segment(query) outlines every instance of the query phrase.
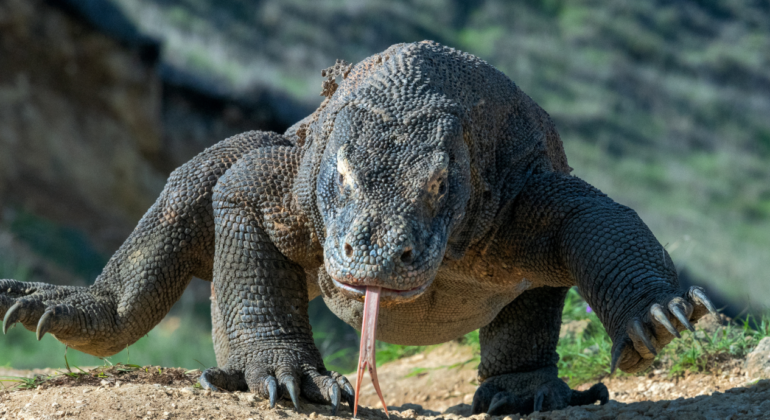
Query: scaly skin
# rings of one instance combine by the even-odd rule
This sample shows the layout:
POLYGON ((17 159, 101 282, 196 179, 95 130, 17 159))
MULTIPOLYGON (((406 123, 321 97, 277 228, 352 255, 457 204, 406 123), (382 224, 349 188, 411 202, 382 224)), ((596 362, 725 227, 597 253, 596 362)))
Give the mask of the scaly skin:
POLYGON ((362 326, 364 292, 380 298, 379 311, 368 310, 379 340, 403 344, 436 344, 481 327, 482 357, 473 411, 495 414, 525 413, 607 401, 608 391, 601 383, 584 392, 571 391, 557 376, 555 351, 566 288, 576 285, 598 315, 613 340, 613 368, 635 373, 648 367, 659 350, 712 307, 698 287, 681 293, 669 255, 633 211, 616 203, 580 179, 572 176, 558 135, 548 115, 504 75, 476 57, 429 42, 396 45, 351 68, 340 62, 327 71, 322 107, 283 134, 251 132, 225 140, 174 172, 161 196, 91 288, 76 288, 0 280, 0 309, 5 328, 18 321, 40 335, 49 332, 72 347, 101 357, 116 353, 137 340, 161 320, 194 275, 213 282, 212 312, 214 342, 219 367, 205 371, 200 383, 210 389, 250 390, 272 401, 285 396, 297 403, 300 396, 337 407, 342 399, 352 405, 354 390, 343 376, 326 370, 313 341, 307 313, 308 302, 320 294, 333 312, 358 329, 362 326))

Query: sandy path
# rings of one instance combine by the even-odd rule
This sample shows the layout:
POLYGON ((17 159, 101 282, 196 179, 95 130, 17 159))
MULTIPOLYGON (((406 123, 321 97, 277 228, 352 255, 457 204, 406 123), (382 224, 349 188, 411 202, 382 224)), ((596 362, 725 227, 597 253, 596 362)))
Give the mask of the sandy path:
MULTIPOLYGON (((247 393, 213 393, 192 388, 196 373, 186 373, 180 369, 161 369, 155 367, 123 373, 114 370, 104 373, 101 378, 95 375, 78 379, 64 378, 38 389, 0 392, 0 419, 49 419, 66 418, 89 419, 277 419, 330 417, 329 407, 303 403, 299 414, 284 403, 270 411, 266 402, 247 393)), ((770 381, 749 381, 737 363, 722 375, 689 375, 676 381, 669 380, 662 372, 652 373, 644 377, 625 377, 604 381, 610 390, 613 401, 604 406, 575 407, 550 413, 536 413, 526 418, 549 419, 616 418, 695 419, 708 418, 731 419, 770 419, 770 381)), ((476 387, 474 366, 477 362, 468 348, 448 343, 431 351, 385 365, 378 369, 383 392, 395 418, 440 419, 451 420, 470 415, 470 403, 476 387)), ((359 411, 359 417, 366 419, 385 419, 367 376, 362 392, 362 404, 375 407, 359 411)), ((33 372, 0 370, 0 376, 15 375, 28 375, 33 372)), ((345 407, 337 418, 351 418, 351 412, 345 407)), ((488 415, 477 415, 473 420, 486 420, 488 415)))

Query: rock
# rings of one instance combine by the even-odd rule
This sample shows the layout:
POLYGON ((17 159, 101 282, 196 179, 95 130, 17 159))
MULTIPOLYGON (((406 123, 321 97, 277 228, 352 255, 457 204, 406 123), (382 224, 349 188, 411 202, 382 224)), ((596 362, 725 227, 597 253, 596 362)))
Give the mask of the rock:
POLYGON ((401 410, 407 410, 411 409, 418 413, 422 413, 424 410, 422 406, 417 404, 407 403, 408 404, 404 404, 401 406, 401 410))
POLYGON ((582 335, 585 331, 590 323, 589 319, 582 320, 572 321, 562 324, 559 335, 560 340, 565 337, 574 337, 582 335))
POLYGON ((446 409, 443 414, 454 414, 462 416, 467 417, 471 415, 471 406, 467 404, 460 404, 453 406, 446 409))
POLYGON ((744 370, 746 371, 749 378, 770 378, 770 337, 764 337, 753 351, 747 355, 744 370))
POLYGON ((724 326, 730 320, 723 314, 719 314, 719 319, 710 314, 705 315, 693 326, 697 329, 702 330, 706 333, 710 335, 712 334, 724 326))
POLYGON ((600 353, 600 349, 598 345, 594 343, 594 345, 588 347, 583 350, 582 353, 588 355, 588 356, 592 356, 597 354, 600 353))
POLYGON ((402 417, 407 411, 413 411, 415 414, 423 416, 436 416, 440 414, 439 412, 424 409, 421 405, 411 403, 407 403, 398 407, 394 407, 394 411, 399 411, 402 413, 402 417))

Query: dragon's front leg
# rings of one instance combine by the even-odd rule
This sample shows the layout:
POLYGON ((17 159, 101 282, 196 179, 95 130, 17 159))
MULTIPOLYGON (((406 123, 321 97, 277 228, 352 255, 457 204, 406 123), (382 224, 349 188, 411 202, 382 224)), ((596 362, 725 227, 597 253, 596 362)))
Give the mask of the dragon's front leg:
POLYGON ((611 371, 617 368, 630 373, 642 371, 650 366, 658 352, 684 329, 693 329, 692 324, 709 312, 717 312, 702 289, 696 286, 684 292, 679 289, 676 270, 668 254, 633 210, 619 204, 578 178, 556 173, 532 174, 508 214, 503 215, 508 222, 501 238, 510 251, 514 265, 520 268, 536 287, 551 291, 552 297, 534 299, 540 289, 530 290, 509 304, 493 322, 482 331, 482 356, 486 335, 491 354, 481 364, 480 377, 487 377, 477 393, 474 411, 491 410, 497 414, 508 413, 515 409, 533 410, 562 408, 569 405, 590 403, 597 400, 606 401, 606 390, 597 384, 587 395, 571 392, 558 378, 555 366, 557 356, 555 350, 563 296, 554 290, 575 285, 597 314, 613 341, 611 371), (524 361, 538 360, 531 366, 509 366, 518 354, 524 352, 524 361), (511 342, 518 335, 533 348, 511 342), (544 377, 551 377, 544 389, 540 384, 544 377), (542 355, 533 358, 528 352, 542 355), (494 372, 490 377, 485 371, 494 372))
POLYGON ((3 319, 3 331, 18 323, 37 333, 38 339, 48 332, 70 347, 97 356, 110 356, 124 349, 139 339, 160 322, 181 295, 193 276, 210 279, 214 252, 214 223, 211 205, 212 190, 218 178, 246 153, 259 147, 268 145, 281 138, 265 133, 251 132, 227 139, 203 152, 172 173, 160 197, 144 216, 130 236, 110 260, 94 284, 88 287, 58 286, 42 283, 29 283, 12 280, 0 280, 0 315, 3 319))
POLYGON ((282 211, 284 200, 278 200, 283 190, 289 191, 295 152, 291 147, 261 149, 243 157, 219 182, 215 188, 213 198, 215 228, 214 285, 216 297, 218 324, 217 339, 227 339, 218 349, 226 349, 227 354, 217 354, 221 366, 206 370, 199 379, 203 387, 214 390, 249 390, 269 400, 272 407, 280 397, 290 398, 298 409, 300 395, 316 403, 330 404, 334 413, 342 400, 353 406, 353 387, 343 375, 326 370, 320 353, 314 343, 308 315, 308 289, 305 271, 301 265, 287 257, 277 246, 284 245, 287 254, 303 245, 289 227, 272 218, 269 227, 264 213, 273 210, 282 211))

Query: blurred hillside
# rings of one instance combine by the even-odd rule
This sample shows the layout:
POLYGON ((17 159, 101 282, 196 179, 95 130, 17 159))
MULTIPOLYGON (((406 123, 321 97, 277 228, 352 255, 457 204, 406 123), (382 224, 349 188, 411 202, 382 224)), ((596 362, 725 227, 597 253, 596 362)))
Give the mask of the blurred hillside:
MULTIPOLYGON (((704 0, 598 2, 590 0, 415 0, 405 1, 341 0, 326 2, 305 0, 6 0, 0 2, 0 276, 68 284, 89 283, 156 197, 171 170, 205 148, 230 135, 251 129, 281 131, 319 105, 320 71, 339 57, 354 63, 395 43, 431 39, 479 55, 504 72, 554 117, 575 173, 615 199, 635 209, 689 277, 758 307, 770 306, 770 279, 766 269, 770 245, 770 61, 770 3, 762 1, 704 0)), ((197 281, 176 310, 206 312, 207 284, 197 281)), ((340 348, 337 335, 318 336, 325 355, 340 348)), ((315 301, 316 318, 326 320, 315 301)))
POLYGON ((394 43, 432 39, 475 54, 497 66, 554 117, 575 173, 619 201, 637 210, 680 266, 729 295, 764 305, 770 304, 770 277, 766 271, 770 242, 770 3, 759 1, 710 1, 704 0, 599 2, 590 0, 534 0, 513 2, 490 0, 395 1, 391 2, 352 0, 321 2, 307 0, 115 0, 144 31, 164 41, 163 60, 212 80, 232 91, 270 85, 309 105, 318 104, 319 72, 339 57, 355 62, 394 43))

